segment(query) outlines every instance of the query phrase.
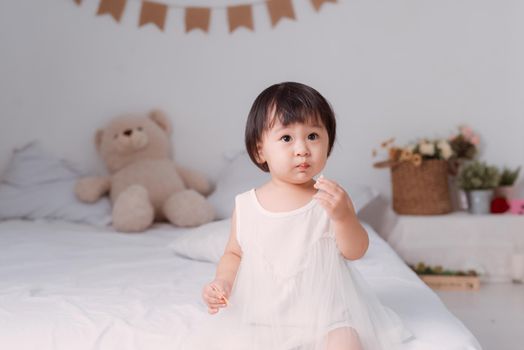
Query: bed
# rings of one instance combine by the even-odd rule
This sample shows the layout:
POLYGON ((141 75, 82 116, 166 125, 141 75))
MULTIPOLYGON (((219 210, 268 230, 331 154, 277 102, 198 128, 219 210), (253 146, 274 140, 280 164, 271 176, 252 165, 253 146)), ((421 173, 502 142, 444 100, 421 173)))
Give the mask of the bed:
MULTIPOLYGON (((0 259, 0 347, 8 349, 130 349, 144 349, 151 350, 176 349, 181 337, 192 327, 196 327, 207 315, 205 306, 200 299, 201 286, 214 276, 214 263, 191 260, 175 254, 170 245, 177 236, 191 234, 191 229, 176 229, 166 224, 158 224, 143 234, 125 234, 114 232, 110 227, 104 228, 58 221, 33 221, 11 220, 0 223, 0 246, 4 247, 0 259)), ((364 258, 353 263, 366 278, 382 302, 398 313, 418 339, 406 345, 406 349, 429 350, 467 350, 480 349, 478 342, 459 320, 450 313, 435 294, 419 280, 370 226, 365 225, 370 237, 370 247, 364 258)))
MULTIPOLYGON (((20 149, 14 156, 0 183, 0 328, 0 349, 37 350, 110 350, 157 350, 178 349, 183 336, 209 316, 200 295, 202 286, 214 276, 216 262, 225 244, 229 229, 232 198, 242 188, 248 189, 263 180, 245 153, 231 156, 217 181, 217 188, 209 199, 217 209, 218 221, 192 229, 176 228, 167 224, 156 224, 146 232, 137 234, 116 233, 109 224, 107 201, 88 207, 75 201, 71 191, 78 174, 71 166, 47 154, 34 144, 20 149)), ((370 238, 370 246, 364 258, 351 263, 361 272, 381 301, 399 314, 417 339, 405 345, 405 350, 473 350, 481 348, 476 339, 462 323, 448 311, 437 295, 422 282, 371 227, 364 223, 370 238)), ((368 188, 345 186, 358 211, 377 195, 368 188)))

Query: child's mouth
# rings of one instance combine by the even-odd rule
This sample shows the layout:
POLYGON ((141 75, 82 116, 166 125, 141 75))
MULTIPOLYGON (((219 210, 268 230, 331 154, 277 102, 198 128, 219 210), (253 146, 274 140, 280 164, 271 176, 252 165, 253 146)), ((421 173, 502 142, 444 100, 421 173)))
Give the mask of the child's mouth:
POLYGON ((311 166, 307 163, 302 163, 297 166, 300 170, 305 170, 309 168, 311 166))

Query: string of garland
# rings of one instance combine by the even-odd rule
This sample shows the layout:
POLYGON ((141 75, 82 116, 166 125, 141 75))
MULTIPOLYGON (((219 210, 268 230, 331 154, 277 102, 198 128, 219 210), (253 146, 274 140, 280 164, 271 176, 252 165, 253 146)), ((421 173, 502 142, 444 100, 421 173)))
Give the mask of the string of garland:
MULTIPOLYGON (((195 8, 209 8, 213 10, 224 10, 229 7, 236 6, 257 6, 264 5, 270 1, 280 1, 278 0, 260 0, 256 1, 247 1, 240 4, 232 5, 209 5, 205 4, 185 5, 180 5, 176 3, 163 3, 159 1, 149 1, 154 2, 161 3, 170 8, 178 9, 195 8)), ((142 3, 148 0, 133 0, 133 1, 142 3)))
MULTIPOLYGON (((273 28, 283 19, 287 18, 291 20, 295 20, 295 15, 292 3, 292 0, 262 0, 228 6, 222 5, 209 6, 197 5, 193 6, 187 5, 179 5, 175 3, 162 3, 157 1, 139 0, 141 4, 139 27, 148 24, 156 25, 160 30, 164 30, 168 8, 183 9, 185 13, 185 31, 187 32, 198 29, 208 32, 212 10, 226 10, 230 33, 239 28, 244 27, 249 30, 254 31, 252 7, 264 5, 267 7, 273 28)), ((122 16, 127 2, 127 0, 100 0, 98 8, 97 15, 102 15, 109 14, 119 23, 122 16)), ((318 12, 324 3, 329 2, 334 3, 338 0, 310 0, 313 7, 318 12)), ((80 6, 83 0, 74 0, 75 3, 80 6)))

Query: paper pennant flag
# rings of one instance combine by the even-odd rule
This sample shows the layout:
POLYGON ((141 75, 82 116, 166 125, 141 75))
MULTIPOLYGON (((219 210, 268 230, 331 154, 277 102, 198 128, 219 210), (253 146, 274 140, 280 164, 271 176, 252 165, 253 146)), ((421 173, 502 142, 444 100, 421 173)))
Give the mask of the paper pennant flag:
POLYGON ((228 6, 227 11, 229 26, 229 31, 232 32, 238 28, 243 26, 251 30, 254 30, 253 24, 252 9, 252 5, 238 5, 234 6, 228 6))
POLYGON ((325 2, 337 3, 336 2, 336 0, 311 0, 314 8, 318 12, 319 10, 325 2))
POLYGON ((273 1, 269 0, 271 1, 267 1, 267 7, 269 11, 271 19, 272 24, 273 28, 282 18, 286 18, 295 19, 294 15, 294 11, 292 5, 291 0, 285 0, 273 1))
POLYGON ((186 33, 194 29, 201 29, 205 32, 208 32, 210 20, 210 16, 211 10, 210 8, 200 7, 189 7, 185 9, 185 21, 186 33))
POLYGON ((139 26, 142 26, 151 23, 157 26, 160 30, 164 30, 165 21, 167 12, 167 5, 149 1, 142 1, 142 7, 139 22, 139 26))
POLYGON ((117 22, 119 22, 121 18, 126 2, 126 0, 101 0, 99 6, 97 13, 97 15, 102 15, 107 13, 111 15, 117 22))

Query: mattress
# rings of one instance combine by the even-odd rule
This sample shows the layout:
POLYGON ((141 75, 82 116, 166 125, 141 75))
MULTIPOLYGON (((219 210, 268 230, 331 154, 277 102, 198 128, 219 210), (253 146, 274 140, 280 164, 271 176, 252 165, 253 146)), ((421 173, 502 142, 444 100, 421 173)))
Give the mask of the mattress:
MULTIPOLYGON (((146 232, 138 234, 126 234, 115 232, 111 229, 54 221, 5 221, 0 223, 0 349, 72 350, 94 349, 157 350, 178 349, 182 337, 209 316, 201 297, 202 286, 213 278, 216 267, 211 263, 195 261, 175 255, 168 246, 174 238, 191 230, 178 228, 165 224, 157 224, 146 232)), ((398 313, 417 339, 405 345, 405 350, 472 350, 481 348, 474 336, 445 306, 434 292, 430 289, 409 269, 389 246, 371 227, 365 225, 370 237, 370 246, 365 256, 360 260, 351 262, 362 274, 383 303, 398 313)))

